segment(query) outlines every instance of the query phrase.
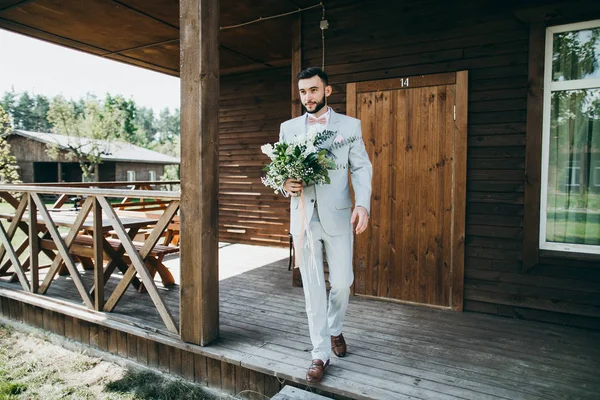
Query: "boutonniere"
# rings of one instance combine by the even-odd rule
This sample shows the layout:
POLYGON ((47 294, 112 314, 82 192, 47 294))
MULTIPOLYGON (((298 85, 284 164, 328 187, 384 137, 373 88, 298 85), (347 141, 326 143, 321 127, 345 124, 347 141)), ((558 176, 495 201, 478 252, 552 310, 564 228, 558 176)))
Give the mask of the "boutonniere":
POLYGON ((345 138, 341 135, 339 135, 335 137, 333 142, 330 148, 330 151, 332 151, 340 148, 346 145, 348 145, 352 143, 358 139, 356 136, 348 137, 350 138, 345 138))

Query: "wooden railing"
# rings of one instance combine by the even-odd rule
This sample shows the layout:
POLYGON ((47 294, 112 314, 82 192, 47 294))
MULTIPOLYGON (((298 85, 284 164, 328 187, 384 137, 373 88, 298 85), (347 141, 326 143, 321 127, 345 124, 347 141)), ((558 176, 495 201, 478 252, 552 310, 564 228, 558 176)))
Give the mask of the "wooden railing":
POLYGON ((157 289, 153 276, 157 272, 165 279, 163 274, 169 275, 153 256, 157 252, 157 243, 176 215, 180 204, 180 193, 154 190, 127 190, 58 186, 0 185, 0 197, 13 206, 14 212, 0 216, 10 222, 7 229, 0 225, 0 271, 5 273, 11 269, 25 291, 40 294, 45 294, 61 268, 66 268, 84 304, 90 309, 109 312, 113 310, 130 285, 137 282, 147 291, 168 330, 177 334, 178 329, 172 315, 157 289), (157 218, 120 216, 108 199, 126 198, 159 199, 165 202, 165 208, 157 218), (55 210, 47 207, 41 195, 80 196, 85 199, 79 210, 55 210), (93 271, 93 288, 86 287, 76 266, 75 257, 93 271), (105 302, 105 284, 118 267, 124 275, 105 302), (48 271, 40 283, 39 253, 45 253, 51 260, 48 271), (144 243, 132 242, 135 235, 143 226, 153 226, 144 243), (16 247, 11 243, 18 228, 28 237, 16 247), (118 239, 112 240, 105 237, 108 231, 113 231, 118 239), (69 227, 68 234, 61 235, 58 226, 69 227), (29 254, 22 263, 18 257, 29 248, 29 254), (6 254, 9 258, 2 263, 6 254))
MULTIPOLYGON (((49 183, 36 183, 35 187, 58 187, 81 188, 128 188, 131 190, 154 190, 158 187, 169 187, 173 185, 179 185, 180 181, 174 180, 172 181, 124 181, 102 182, 71 182, 49 183)), ((123 198, 120 205, 113 205, 113 207, 121 209, 138 210, 160 210, 166 208, 168 201, 143 197, 141 198, 133 196, 129 191, 128 195, 123 198)), ((74 201, 77 205, 77 199, 73 199, 72 195, 62 193, 51 207, 57 209, 62 207, 70 201, 74 201)), ((19 186, 30 186, 33 184, 19 184, 19 186)))

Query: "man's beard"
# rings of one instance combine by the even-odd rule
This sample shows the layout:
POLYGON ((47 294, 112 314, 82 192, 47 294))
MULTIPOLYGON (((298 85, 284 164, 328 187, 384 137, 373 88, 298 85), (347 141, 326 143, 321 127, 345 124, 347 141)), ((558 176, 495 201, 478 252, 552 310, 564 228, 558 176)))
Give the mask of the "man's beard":
POLYGON ((305 104, 305 108, 309 114, 314 114, 320 111, 326 104, 326 97, 324 94, 321 100, 322 101, 317 102, 317 103, 314 110, 313 111, 309 111, 305 104))

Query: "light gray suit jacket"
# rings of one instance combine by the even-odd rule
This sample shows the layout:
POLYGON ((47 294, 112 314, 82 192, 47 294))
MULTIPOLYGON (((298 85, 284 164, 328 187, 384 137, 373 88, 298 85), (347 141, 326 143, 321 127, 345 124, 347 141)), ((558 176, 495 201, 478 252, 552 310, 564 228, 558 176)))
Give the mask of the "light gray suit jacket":
MULTIPOLYGON (((330 148, 335 141, 342 138, 347 142, 342 146, 334 146, 333 152, 337 169, 329 171, 330 184, 318 185, 309 185, 304 188, 305 209, 308 221, 310 221, 314 210, 315 199, 318 205, 319 216, 323 230, 330 236, 348 234, 352 232, 351 218, 352 204, 350 194, 348 174, 350 172, 355 198, 356 206, 364 206, 370 214, 372 166, 366 151, 362 135, 360 120, 341 114, 335 113, 332 109, 326 129, 335 132, 321 147, 330 148)), ((295 136, 306 134, 306 114, 281 124, 280 135, 280 142, 290 142, 295 136)), ((291 197, 291 211, 290 232, 294 235, 300 235, 301 225, 299 207, 299 197, 291 197)))

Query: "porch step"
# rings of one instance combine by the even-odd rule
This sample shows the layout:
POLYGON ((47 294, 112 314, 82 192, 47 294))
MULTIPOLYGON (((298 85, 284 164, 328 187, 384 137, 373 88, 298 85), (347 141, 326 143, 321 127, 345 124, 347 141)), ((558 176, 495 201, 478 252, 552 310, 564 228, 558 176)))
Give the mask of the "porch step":
POLYGON ((270 399, 273 400, 325 400, 325 399, 329 400, 328 398, 311 392, 294 387, 290 386, 284 386, 284 388, 277 394, 270 399))

